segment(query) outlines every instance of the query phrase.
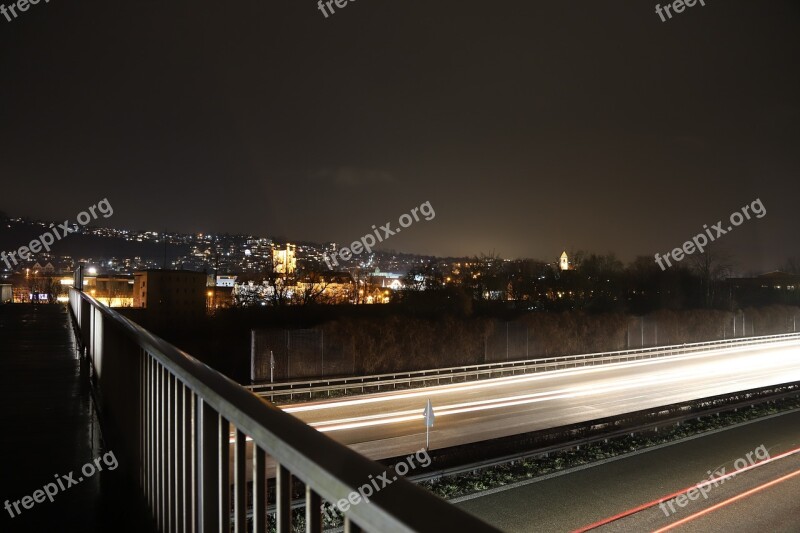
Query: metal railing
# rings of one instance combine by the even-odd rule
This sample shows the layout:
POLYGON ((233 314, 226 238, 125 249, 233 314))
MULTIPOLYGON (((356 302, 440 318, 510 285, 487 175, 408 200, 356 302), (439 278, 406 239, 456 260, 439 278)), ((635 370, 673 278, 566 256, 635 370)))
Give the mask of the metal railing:
POLYGON ((528 360, 480 364, 424 370, 351 377, 345 377, 251 385, 246 388, 274 402, 276 398, 307 394, 310 398, 313 393, 373 389, 380 391, 382 387, 393 388, 401 384, 410 387, 414 384, 427 385, 435 380, 436 384, 461 382, 554 370, 672 356, 705 351, 711 349, 737 348, 751 345, 800 340, 800 333, 784 334, 742 338, 608 352, 550 357, 528 360))
MULTIPOLYGON (((295 478, 305 485, 305 532, 322 532, 322 501, 335 502, 346 501, 356 489, 382 474, 386 468, 338 443, 258 397, 236 383, 78 290, 70 289, 70 303, 84 356, 91 361, 93 386, 104 423, 104 436, 120 458, 120 465, 136 478, 160 531, 267 532, 268 504, 275 503, 275 528, 280 533, 292 531, 292 483, 295 478), (274 479, 267 476, 267 457, 276 463, 274 479), (274 502, 267 502, 268 483, 274 484, 274 502)), ((497 531, 406 480, 398 479, 391 486, 371 496, 370 501, 351 506, 344 516, 344 531, 497 531)))

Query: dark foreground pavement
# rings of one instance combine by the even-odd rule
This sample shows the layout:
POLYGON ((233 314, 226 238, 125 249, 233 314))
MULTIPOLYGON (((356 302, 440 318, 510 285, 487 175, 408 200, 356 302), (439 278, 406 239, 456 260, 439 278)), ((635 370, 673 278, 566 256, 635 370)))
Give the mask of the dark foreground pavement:
MULTIPOLYGON (((800 412, 793 412, 636 455, 605 463, 561 476, 460 502, 457 506, 507 532, 565 532, 577 529, 694 485, 709 478, 709 471, 718 471, 722 466, 729 472, 735 470, 734 463, 763 445, 772 457, 800 446, 800 412)), ((745 532, 762 531, 800 533, 800 475, 760 490, 672 530, 678 532, 745 532)), ((773 465, 740 474, 741 480, 726 483, 710 491, 708 499, 701 498, 675 510, 668 518, 658 506, 621 522, 600 528, 594 531, 653 531, 793 472, 800 468, 800 458, 794 456, 773 465)))
POLYGON ((119 531, 151 531, 149 520, 137 493, 121 474, 121 470, 112 471, 116 457, 111 450, 103 449, 100 429, 94 410, 87 377, 88 368, 78 358, 68 313, 64 305, 0 305, 0 532, 32 531, 78 531, 82 532, 119 531), (23 507, 23 497, 45 495, 35 492, 51 482, 50 491, 54 492, 59 480, 62 486, 51 502, 47 499, 40 503, 26 499, 30 510, 23 507), (103 471, 86 477, 82 471, 84 465, 104 456, 96 465, 103 466, 103 471), (78 483, 70 487, 69 477, 78 483), (14 508, 14 502, 18 502, 19 514, 14 508), (7 499, 12 511, 5 509, 7 499))

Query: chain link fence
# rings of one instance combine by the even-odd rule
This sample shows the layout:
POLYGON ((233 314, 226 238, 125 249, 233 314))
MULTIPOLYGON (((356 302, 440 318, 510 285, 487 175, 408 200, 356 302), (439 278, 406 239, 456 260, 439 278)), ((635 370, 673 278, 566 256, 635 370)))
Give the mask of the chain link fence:
POLYGON ((531 351, 529 329, 526 325, 518 322, 506 322, 496 321, 491 332, 485 336, 484 355, 484 362, 489 363, 526 359, 530 357, 531 351))
MULTIPOLYGON (((323 330, 315 328, 291 330, 251 330, 251 382, 256 383, 317 378, 329 376, 354 375, 362 362, 357 360, 359 352, 363 352, 355 342, 330 337, 326 340, 323 330)), ((483 362, 487 363, 527 358, 534 355, 530 328, 519 322, 495 321, 483 337, 483 362)), ((452 351, 460 349, 454 346, 437 346, 436 351, 452 351)))
POLYGON ((443 329, 437 324, 414 323, 408 324, 355 323, 348 328, 335 327, 286 330, 253 330, 251 346, 251 379, 253 383, 310 379, 350 375, 366 375, 452 366, 522 360, 565 355, 631 349, 797 331, 797 308, 727 311, 701 311, 685 316, 668 310, 645 316, 616 315, 605 317, 557 315, 537 315, 535 319, 506 321, 493 319, 463 325, 453 324, 443 329))
POLYGON ((353 374, 355 366, 354 349, 346 349, 345 344, 332 339, 327 345, 323 329, 299 329, 295 330, 251 330, 251 379, 252 383, 306 379, 353 374))

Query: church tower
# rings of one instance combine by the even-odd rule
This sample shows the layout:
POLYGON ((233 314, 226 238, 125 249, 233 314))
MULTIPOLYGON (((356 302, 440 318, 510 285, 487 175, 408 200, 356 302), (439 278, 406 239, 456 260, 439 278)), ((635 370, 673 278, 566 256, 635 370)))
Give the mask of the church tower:
POLYGON ((559 267, 560 265, 560 270, 564 271, 569 270, 569 262, 567 254, 565 250, 561 255, 560 258, 559 267))

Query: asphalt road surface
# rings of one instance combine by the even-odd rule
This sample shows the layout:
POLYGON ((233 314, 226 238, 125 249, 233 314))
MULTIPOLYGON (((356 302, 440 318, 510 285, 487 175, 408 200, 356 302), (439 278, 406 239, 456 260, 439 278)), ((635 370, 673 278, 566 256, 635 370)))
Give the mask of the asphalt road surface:
POLYGON ((476 495, 455 505, 510 533, 590 531, 599 533, 667 531, 709 533, 800 532, 800 412, 795 411, 599 464, 540 481, 526 482, 493 492, 476 495), (586 526, 602 524, 611 517, 629 515, 589 530, 586 526))
POLYGON ((443 448, 591 420, 684 401, 784 383, 800 381, 800 340, 763 345, 710 350, 705 352, 563 370, 347 398, 282 406, 285 410, 335 439, 374 459, 390 458, 414 452, 425 445, 425 425, 422 412, 428 399, 432 401, 436 421, 430 435, 430 449, 443 448))

